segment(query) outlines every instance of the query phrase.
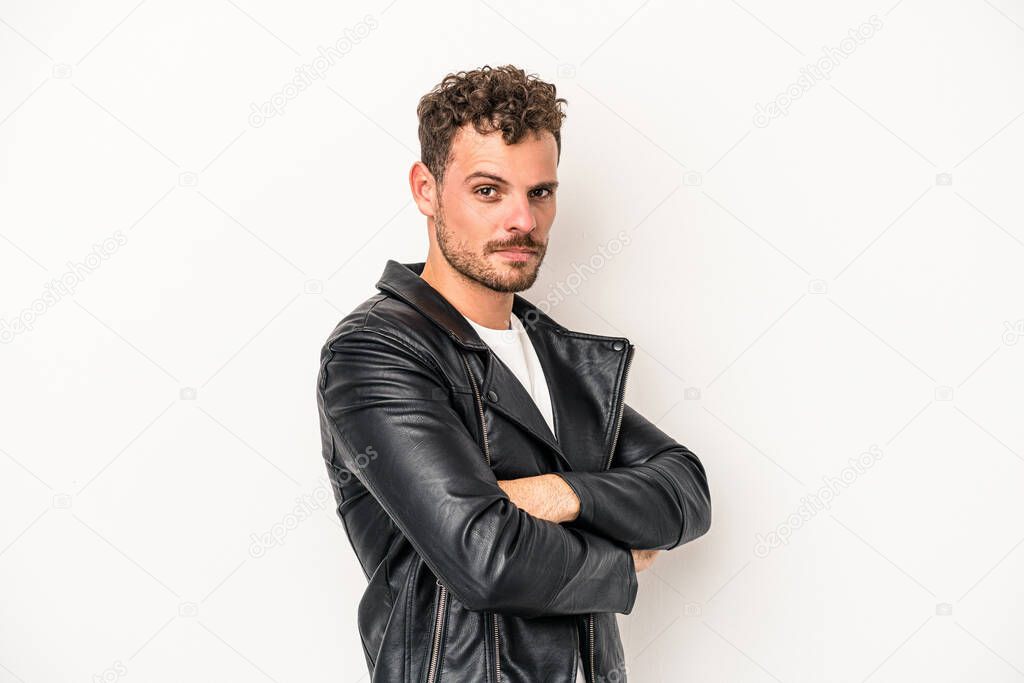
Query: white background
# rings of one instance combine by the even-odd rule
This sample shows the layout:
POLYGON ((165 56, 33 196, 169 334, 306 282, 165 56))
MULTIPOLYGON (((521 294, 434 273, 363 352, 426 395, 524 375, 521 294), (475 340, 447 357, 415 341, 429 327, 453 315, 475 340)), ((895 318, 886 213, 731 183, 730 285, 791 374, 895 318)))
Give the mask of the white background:
POLYGON ((569 328, 627 336, 638 346, 626 400, 702 457, 712 486, 714 526, 704 538, 662 555, 642 579, 636 608, 620 620, 631 681, 1024 681, 1024 421, 1024 210, 1018 196, 1024 179, 1024 6, 1011 0, 871 3, 665 2, 309 2, 132 2, 0 4, 0 416, 0 681, 365 681, 354 611, 365 582, 334 512, 321 455, 314 392, 320 347, 338 319, 370 295, 387 259, 419 262, 426 254, 425 220, 410 201, 406 172, 418 155, 415 103, 448 72, 511 62, 556 84, 567 106, 558 216, 540 279, 527 295, 569 328), (302 66, 345 36, 356 37, 312 86, 281 100, 282 89, 302 66), (799 518, 799 509, 873 446, 880 455, 836 490, 829 507, 799 518), (794 86, 785 115, 755 122, 755 112, 794 86), (825 78, 807 80, 808 67, 850 44, 825 78), (277 98, 281 113, 254 123, 250 107, 277 98), (874 15, 880 28, 861 42, 842 41, 874 15), (609 259, 598 256, 622 234, 630 243, 609 259), (757 543, 779 529, 790 535, 776 548, 757 543), (53 279, 75 287, 44 300, 53 279), (600 268, 574 276, 597 254, 600 268))

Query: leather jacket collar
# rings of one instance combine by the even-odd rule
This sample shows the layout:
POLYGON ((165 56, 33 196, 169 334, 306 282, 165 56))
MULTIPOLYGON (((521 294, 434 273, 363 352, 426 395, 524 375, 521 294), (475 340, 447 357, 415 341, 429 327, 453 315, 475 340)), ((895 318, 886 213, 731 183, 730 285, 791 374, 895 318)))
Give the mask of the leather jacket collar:
POLYGON ((522 320, 537 353, 550 391, 556 434, 551 431, 532 398, 511 371, 493 355, 463 315, 439 292, 420 277, 426 262, 402 263, 389 258, 376 288, 398 298, 415 308, 440 328, 458 345, 469 350, 486 352, 487 359, 479 389, 481 396, 489 405, 548 446, 571 471, 596 471, 606 468, 617 415, 624 397, 626 371, 635 348, 627 338, 578 332, 563 327, 519 294, 513 294, 513 313, 522 320))

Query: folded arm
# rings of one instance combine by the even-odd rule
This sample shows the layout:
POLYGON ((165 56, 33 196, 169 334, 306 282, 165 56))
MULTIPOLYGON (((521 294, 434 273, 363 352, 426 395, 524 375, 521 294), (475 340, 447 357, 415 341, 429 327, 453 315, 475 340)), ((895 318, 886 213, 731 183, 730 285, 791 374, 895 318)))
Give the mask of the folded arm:
POLYGON ((322 420, 328 426, 333 443, 330 464, 345 467, 367 488, 436 576, 470 609, 499 611, 526 617, 593 612, 630 613, 636 597, 637 581, 632 555, 627 548, 586 529, 574 529, 532 516, 515 505, 501 489, 480 448, 454 408, 440 371, 407 344, 385 333, 364 329, 345 334, 324 349, 317 395, 322 420))
POLYGON ((673 439, 627 404, 624 409, 619 437, 610 469, 597 472, 558 472, 579 497, 579 513, 570 525, 598 533, 632 548, 649 549, 670 549, 699 537, 708 531, 711 521, 710 495, 704 467, 696 455, 673 439))

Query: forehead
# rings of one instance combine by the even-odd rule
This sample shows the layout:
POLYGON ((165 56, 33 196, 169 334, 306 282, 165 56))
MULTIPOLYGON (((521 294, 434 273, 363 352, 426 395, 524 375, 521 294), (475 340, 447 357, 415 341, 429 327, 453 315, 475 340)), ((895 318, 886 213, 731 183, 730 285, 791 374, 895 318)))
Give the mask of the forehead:
POLYGON ((471 124, 466 124, 457 133, 452 142, 452 160, 450 170, 461 177, 478 170, 500 170, 503 176, 511 179, 520 174, 531 177, 537 174, 555 177, 558 159, 557 142, 549 130, 529 131, 517 143, 509 145, 504 142, 501 131, 495 131, 485 135, 479 134, 471 124))

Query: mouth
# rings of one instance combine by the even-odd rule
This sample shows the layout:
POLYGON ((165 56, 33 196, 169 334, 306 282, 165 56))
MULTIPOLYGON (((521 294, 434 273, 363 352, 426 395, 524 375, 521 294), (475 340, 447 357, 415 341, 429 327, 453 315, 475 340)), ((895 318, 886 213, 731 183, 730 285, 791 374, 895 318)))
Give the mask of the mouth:
POLYGON ((510 260, 517 261, 525 261, 535 256, 537 252, 535 250, 524 248, 509 248, 507 249, 495 250, 497 254, 501 255, 510 260))

